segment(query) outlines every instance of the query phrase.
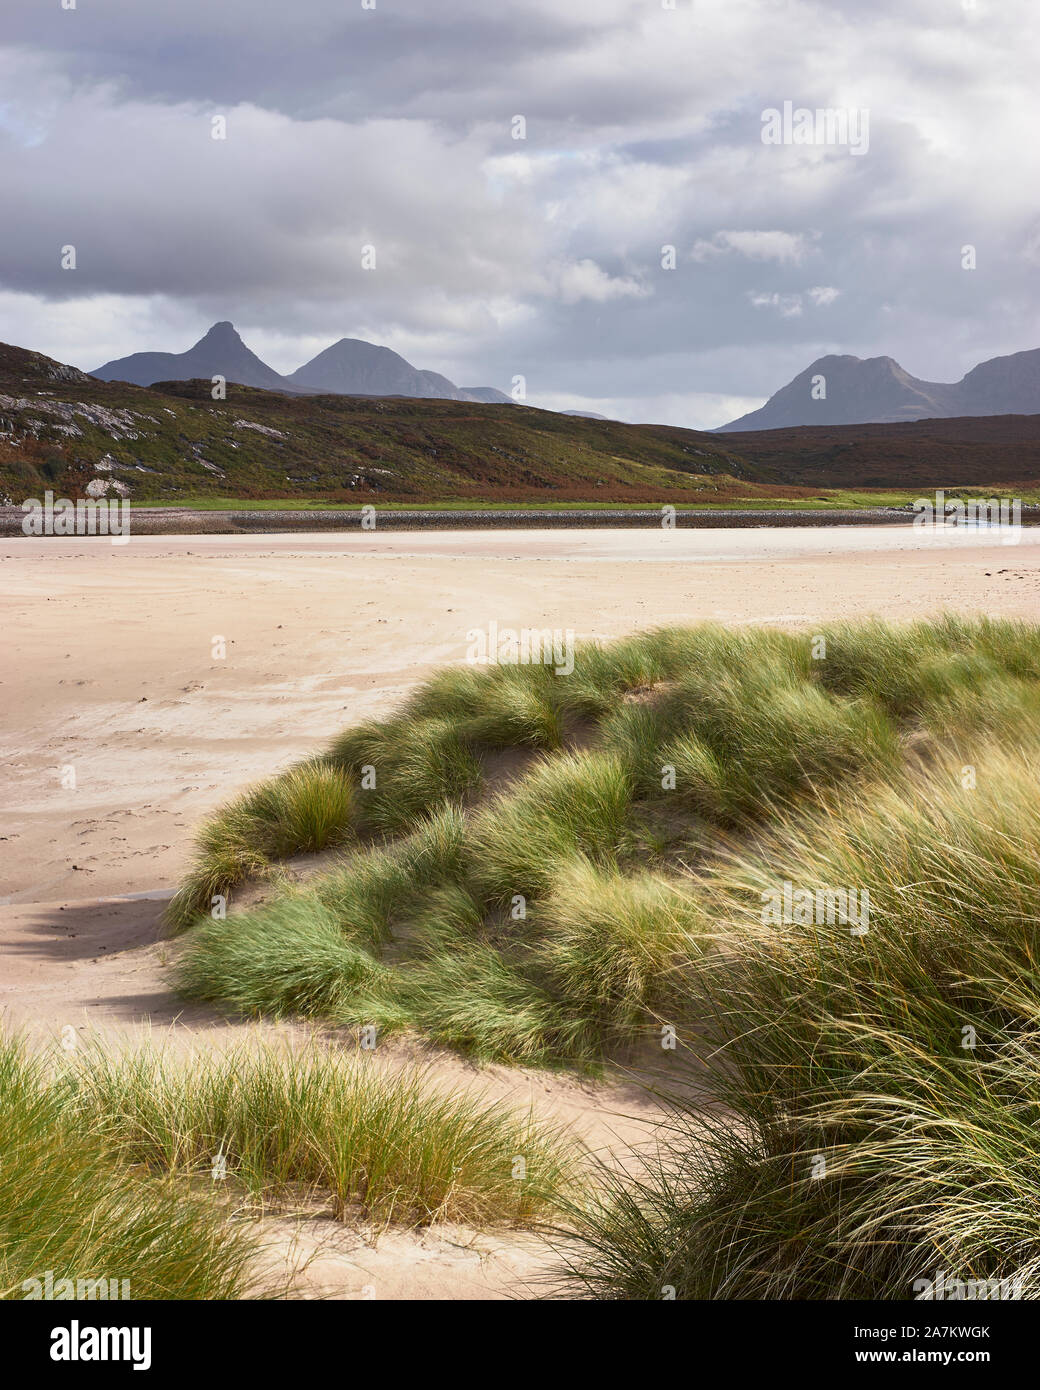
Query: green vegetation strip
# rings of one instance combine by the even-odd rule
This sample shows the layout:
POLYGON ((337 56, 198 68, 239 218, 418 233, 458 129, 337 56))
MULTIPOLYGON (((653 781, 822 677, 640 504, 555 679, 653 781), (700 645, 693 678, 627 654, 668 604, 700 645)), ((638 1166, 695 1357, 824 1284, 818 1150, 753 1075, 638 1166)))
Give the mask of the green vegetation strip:
MULTIPOLYGON (((622 500, 604 501, 591 497, 587 500, 548 500, 538 495, 507 501, 469 497, 406 501, 381 501, 377 495, 365 501, 339 502, 307 497, 254 498, 202 494, 132 502, 134 509, 182 509, 192 511, 326 511, 359 514, 364 507, 374 507, 377 515, 382 512, 486 512, 537 511, 554 512, 587 511, 660 513, 661 508, 652 501, 626 502, 622 500)), ((707 495, 672 500, 679 511, 775 511, 806 511, 910 509, 923 490, 882 488, 874 489, 820 489, 816 495, 799 496, 793 487, 768 497, 760 484, 756 492, 741 493, 739 484, 731 484, 729 494, 717 500, 707 495)), ((1040 489, 1028 485, 1018 486, 978 484, 969 488, 953 485, 946 489, 947 503, 1018 499, 1025 506, 1040 506, 1040 489)))

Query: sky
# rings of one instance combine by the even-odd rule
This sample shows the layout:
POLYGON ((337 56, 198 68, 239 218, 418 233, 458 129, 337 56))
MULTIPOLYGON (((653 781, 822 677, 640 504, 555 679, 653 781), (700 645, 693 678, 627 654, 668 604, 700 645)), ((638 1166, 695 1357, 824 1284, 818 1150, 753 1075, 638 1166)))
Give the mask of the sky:
POLYGON ((138 350, 184 351, 216 320, 230 319, 264 361, 287 373, 343 335, 382 343, 463 386, 519 387, 533 406, 593 410, 615 418, 711 428, 754 408, 815 359, 830 352, 890 356, 925 380, 953 381, 982 359, 1039 346, 1040 162, 1036 0, 525 0, 109 0, 0 0, 0 338, 88 369, 138 350), (795 114, 829 110, 841 117, 829 127, 795 114))

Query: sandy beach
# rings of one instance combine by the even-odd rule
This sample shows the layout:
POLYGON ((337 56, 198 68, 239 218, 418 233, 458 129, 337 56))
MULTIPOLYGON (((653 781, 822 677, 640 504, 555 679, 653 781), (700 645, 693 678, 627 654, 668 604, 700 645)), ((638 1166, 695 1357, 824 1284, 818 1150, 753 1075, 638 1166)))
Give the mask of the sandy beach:
MULTIPOLYGON (((712 620, 805 627, 819 620, 875 614, 896 620, 951 610, 1036 618, 1040 609, 1040 534, 1025 530, 1018 545, 968 543, 900 529, 863 527, 754 531, 608 531, 137 537, 124 547, 100 538, 0 542, 5 660, 2 674, 4 823, 0 843, 0 911, 5 922, 23 921, 34 907, 166 893, 176 884, 198 818, 242 787, 319 748, 341 727, 391 709, 413 683, 444 663, 464 660, 469 629, 503 626, 573 629, 576 639, 607 638, 659 624, 712 620)), ((152 922, 162 905, 146 897, 134 906, 135 921, 152 922)), ((24 926, 2 940, 18 944, 20 968, 30 968, 24 926)))
POLYGON ((342 726, 392 708, 412 684, 442 664, 465 659, 467 630, 489 626, 571 628, 578 639, 614 637, 637 628, 705 620, 797 626, 871 613, 900 620, 950 609, 1036 618, 1040 605, 1039 553, 1029 530, 1017 546, 920 541, 920 532, 865 527, 836 530, 704 531, 435 532, 407 535, 279 535, 275 537, 140 537, 121 547, 100 538, 0 541, 3 630, 3 836, 0 857, 0 902, 6 907, 168 890, 176 883, 196 819, 247 783, 319 748, 342 726), (213 656, 218 638, 227 656, 213 656))

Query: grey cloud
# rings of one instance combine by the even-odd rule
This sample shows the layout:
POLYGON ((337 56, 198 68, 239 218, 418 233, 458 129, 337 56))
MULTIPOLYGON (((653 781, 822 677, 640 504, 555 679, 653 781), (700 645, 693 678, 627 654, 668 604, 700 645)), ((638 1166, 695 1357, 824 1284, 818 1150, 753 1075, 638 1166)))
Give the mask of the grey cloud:
POLYGON ((674 424, 733 397, 748 409, 822 353, 890 354, 925 379, 954 379, 982 357, 1037 345, 1036 88, 1026 36, 1035 24, 1031 0, 986 5, 972 18, 951 0, 896 0, 865 10, 860 4, 738 0, 663 11, 653 0, 583 0, 488 4, 483 0, 378 0, 375 12, 337 0, 297 0, 290 11, 245 0, 82 1, 77 11, 23 4, 7 20, 0 54, 0 149, 6 218, 0 249, 0 302, 24 341, 87 365, 140 349, 181 349, 216 319, 231 318, 284 371, 339 336, 370 337, 455 380, 507 383, 518 372, 547 396, 667 409, 674 424), (871 112, 869 153, 762 145, 761 111, 786 100, 805 105, 864 104, 871 112), (58 249, 76 244, 78 270, 60 271, 58 249), (213 113, 228 117, 228 141, 209 139, 213 113), (360 247, 375 243, 379 269, 361 270, 360 247), (960 269, 963 244, 977 245, 978 270, 960 269), (512 141, 508 121, 526 115, 528 139, 512 141), (660 268, 662 245, 676 246, 677 269, 660 268), (825 303, 810 293, 821 286, 838 292, 825 303))

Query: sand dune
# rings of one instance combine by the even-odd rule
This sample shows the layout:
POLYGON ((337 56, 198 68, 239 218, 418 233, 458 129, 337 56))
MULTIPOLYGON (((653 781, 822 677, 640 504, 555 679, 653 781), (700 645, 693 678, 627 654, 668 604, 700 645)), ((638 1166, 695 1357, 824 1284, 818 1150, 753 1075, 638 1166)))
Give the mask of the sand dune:
MULTIPOLYGON (((861 528, 756 531, 423 533, 135 538, 124 548, 99 540, 0 541, 5 660, 0 687, 3 714, 3 823, 0 834, 0 1011, 42 1041, 66 1026, 126 1037, 145 1027, 220 1046, 249 1029, 176 999, 167 981, 176 946, 162 940, 159 915, 187 857, 193 824, 236 790, 322 745, 339 727, 386 710, 435 666, 464 659, 469 629, 500 626, 572 628, 576 638, 610 637, 659 624, 710 619, 803 626, 844 616, 914 617, 952 610, 1040 617, 1040 553, 1026 531, 1019 546, 924 540, 909 529, 861 528)), ((316 1259, 299 1287, 306 1294, 357 1297, 371 1275, 387 1296, 494 1297, 541 1266, 543 1255, 522 1242, 482 1246, 471 1233, 395 1239, 375 1255, 356 1231, 331 1240, 309 1224, 297 1243, 316 1259)), ((654 1113, 652 1104, 622 1077, 604 1087, 498 1067, 480 1072, 457 1059, 423 1053, 449 1085, 475 1085, 572 1122, 598 1148, 639 1141, 654 1113)), ((394 1045, 378 1065, 416 1060, 416 1050, 394 1045)), ((271 1231, 285 1263, 294 1232, 283 1225, 271 1231)), ((264 1028, 291 1039, 305 1030, 264 1028)))

